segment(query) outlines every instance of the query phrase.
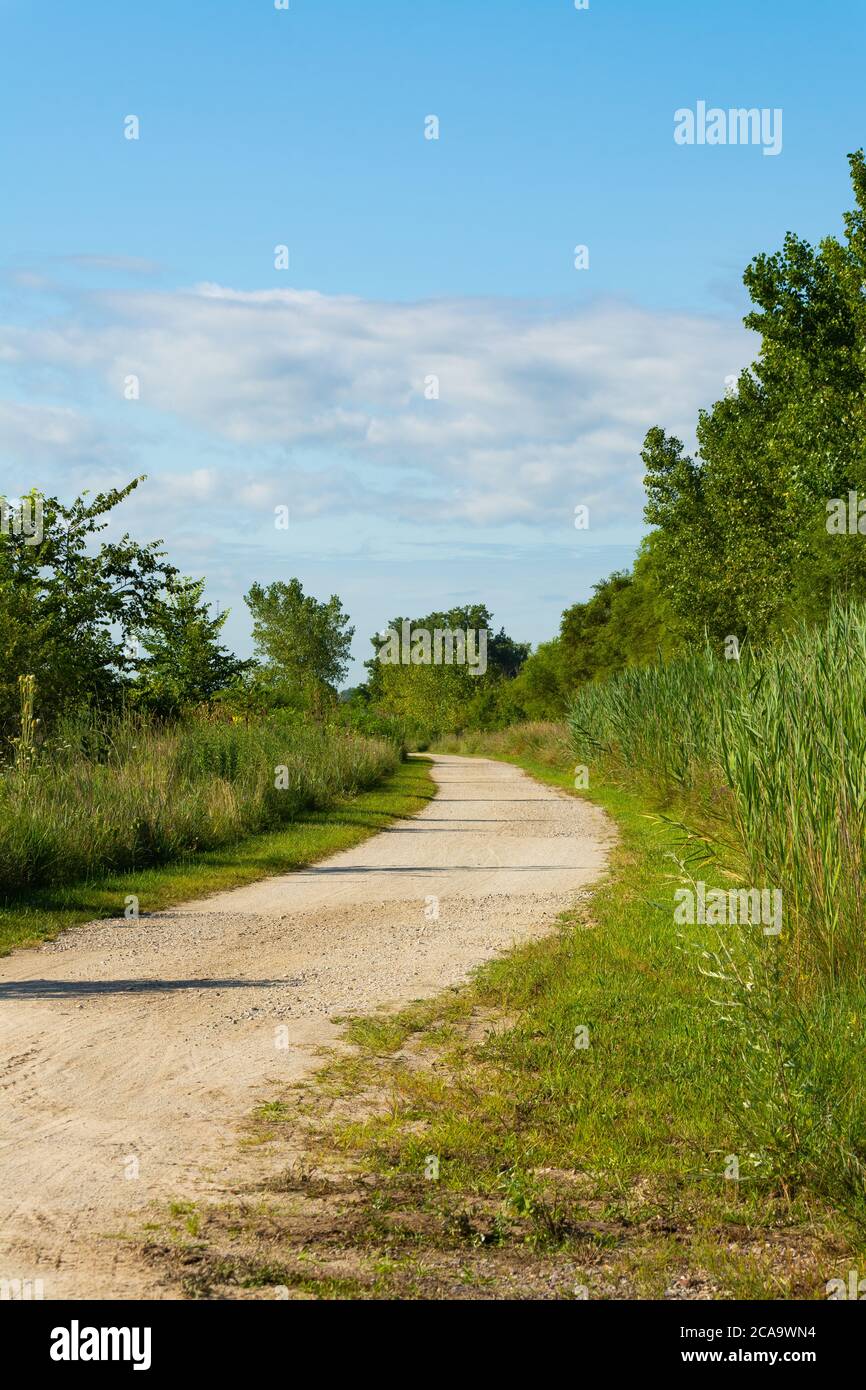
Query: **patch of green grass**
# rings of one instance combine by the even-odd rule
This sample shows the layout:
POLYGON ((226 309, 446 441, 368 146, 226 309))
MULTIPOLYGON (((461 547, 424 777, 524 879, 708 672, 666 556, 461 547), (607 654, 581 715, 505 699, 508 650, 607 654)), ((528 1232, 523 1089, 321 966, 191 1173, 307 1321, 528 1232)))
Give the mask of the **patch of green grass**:
POLYGON ((262 1103, 254 1112, 254 1117, 258 1120, 271 1123, 288 1121, 292 1116, 291 1108, 284 1102, 279 1100, 262 1103))
POLYGON ((364 1052, 386 1054, 397 1052, 409 1038, 421 1031, 431 1029, 435 1023, 446 1027, 443 1021, 463 1017, 471 1010, 470 1002, 455 989, 449 1003, 445 1004, 442 997, 431 1000, 416 1001, 398 1013, 335 1020, 344 1023, 343 1039, 355 1045, 364 1052))
POLYGON ((374 788, 338 801, 326 809, 302 812, 282 829, 249 837, 233 845, 182 858, 162 866, 116 874, 82 884, 33 891, 0 908, 0 954, 56 936, 62 930, 99 918, 123 916, 127 895, 138 897, 140 914, 155 912, 197 897, 247 884, 271 875, 289 872, 339 851, 348 849, 391 824, 395 819, 416 813, 436 794, 427 761, 417 758, 406 761, 374 788))

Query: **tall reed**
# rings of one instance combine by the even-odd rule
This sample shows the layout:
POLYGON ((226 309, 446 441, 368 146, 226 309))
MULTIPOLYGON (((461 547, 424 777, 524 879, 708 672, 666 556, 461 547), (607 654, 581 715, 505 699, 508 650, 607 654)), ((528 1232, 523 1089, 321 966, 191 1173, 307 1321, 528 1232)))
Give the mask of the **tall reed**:
POLYGON ((823 628, 800 629, 759 653, 744 652, 740 660, 725 660, 706 650, 671 663, 623 672, 607 681, 580 689, 569 718, 576 757, 602 764, 610 774, 652 783, 658 791, 699 797, 705 810, 731 823, 753 885, 782 888, 792 986, 866 977, 864 854, 866 850, 866 608, 836 605, 823 628))
POLYGON ((731 1105, 752 1170, 786 1194, 804 1186, 843 1200, 866 1221, 866 1068, 866 922, 864 916, 866 841, 866 608, 836 604, 823 627, 797 630, 768 648, 728 662, 708 651, 584 687, 576 696, 569 718, 576 757, 623 782, 649 784, 659 798, 675 798, 685 816, 710 817, 731 843, 749 887, 782 889, 783 930, 777 938, 740 923, 705 932, 703 940, 692 940, 699 968, 709 981, 707 1000, 718 1016, 719 1065, 725 1068, 731 1105))

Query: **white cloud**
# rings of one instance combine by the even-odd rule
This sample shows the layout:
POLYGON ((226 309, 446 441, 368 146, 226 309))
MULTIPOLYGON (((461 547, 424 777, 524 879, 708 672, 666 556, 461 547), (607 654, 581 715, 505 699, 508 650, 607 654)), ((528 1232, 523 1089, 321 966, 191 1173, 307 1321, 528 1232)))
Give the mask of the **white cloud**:
POLYGON ((63 462, 77 465, 86 459, 103 461, 108 455, 110 447, 104 430, 99 423, 74 408, 0 400, 0 452, 11 462, 26 461, 30 465, 63 462))
MULTIPOLYGON (((178 480, 176 493, 202 500, 234 490, 240 505, 283 500, 275 455, 287 461, 289 475, 303 474, 307 509, 338 505, 398 515, 422 505, 431 516, 494 526, 513 521, 544 524, 581 501, 594 505, 597 523, 639 522, 642 503, 640 447, 647 428, 658 423, 690 439, 698 408, 723 395, 725 376, 740 369, 754 352, 754 339, 729 321, 685 314, 653 312, 616 302, 561 306, 523 301, 483 300, 388 303, 288 289, 245 292, 208 283, 188 292, 113 292, 74 301, 79 310, 66 321, 0 330, 0 358, 14 363, 18 377, 63 374, 73 392, 97 376, 116 402, 126 375, 140 377, 142 398, 133 409, 162 413, 245 460, 245 466, 194 470, 178 480), (424 383, 433 375, 439 380, 439 399, 425 400, 424 383)), ((34 428, 47 448, 81 450, 83 425, 73 411, 45 409, 34 428)), ((23 428, 7 407, 6 430, 23 428)))

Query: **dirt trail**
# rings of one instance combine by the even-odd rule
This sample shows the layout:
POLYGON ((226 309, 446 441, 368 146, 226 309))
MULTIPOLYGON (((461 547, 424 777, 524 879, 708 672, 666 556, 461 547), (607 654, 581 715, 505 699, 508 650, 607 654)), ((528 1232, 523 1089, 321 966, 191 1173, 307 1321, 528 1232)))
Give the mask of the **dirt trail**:
POLYGON ((542 787, 511 766, 485 760, 436 755, 433 770, 440 794, 419 814, 315 866, 129 922, 121 919, 89 925, 42 947, 0 961, 0 1278, 42 1280, 45 1298, 160 1297, 167 1293, 122 1234, 140 1229, 153 1200, 199 1200, 231 1191, 239 1166, 238 1130, 251 1108, 315 1066, 317 1049, 339 1036, 332 1017, 429 996, 464 979, 474 965, 541 932, 603 868, 612 832, 603 814, 589 804, 542 787))

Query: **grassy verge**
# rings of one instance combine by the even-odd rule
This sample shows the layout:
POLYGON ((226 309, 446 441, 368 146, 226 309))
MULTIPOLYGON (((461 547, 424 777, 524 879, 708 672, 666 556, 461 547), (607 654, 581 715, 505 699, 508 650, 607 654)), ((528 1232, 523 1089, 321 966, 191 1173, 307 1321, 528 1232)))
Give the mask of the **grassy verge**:
POLYGON ((398 818, 416 812, 436 793, 427 762, 413 760, 402 764, 375 788, 336 801, 326 809, 302 811, 284 828, 248 837, 210 851, 182 856, 171 863, 97 878, 88 882, 28 892, 0 909, 0 954, 57 935, 61 930, 96 918, 122 915, 127 895, 137 896, 141 913, 151 912, 216 891, 233 888, 273 874, 283 873, 357 844, 398 818))
MULTIPOLYGON (((675 895, 692 899, 702 887, 724 905, 719 924, 682 930, 693 970, 705 982, 704 1010, 725 1045, 719 1066, 738 1093, 736 1151, 745 1153, 765 1184, 785 1193, 805 1190, 827 1199, 866 1225, 866 977, 854 942, 864 925, 850 889, 862 890, 854 867, 863 837, 857 819, 862 809, 845 788, 834 787, 830 750, 844 764, 846 748, 856 748, 851 710, 845 727, 817 703, 800 722, 784 706, 782 691, 816 685, 809 654, 793 646, 803 669, 764 672, 762 693, 743 667, 725 675, 744 705, 706 704, 705 657, 674 666, 625 673, 605 686, 583 688, 572 715, 571 739, 561 726, 530 725, 456 741, 461 749, 507 757, 564 787, 580 754, 591 764, 595 800, 613 785, 628 793, 675 836, 666 850, 670 881, 658 890, 670 925, 675 895), (747 924, 727 913, 727 898, 770 884, 782 910, 767 933, 750 910, 747 924), (827 817, 823 830, 800 811, 810 787, 827 817), (761 847, 768 837, 791 848, 768 868, 761 847), (728 729, 726 772, 715 741, 724 726, 728 729), (808 762, 817 738, 825 761, 809 773, 808 762), (805 778, 797 774, 793 743, 800 747, 805 778), (784 776, 764 755, 775 747, 784 776), (737 772, 732 753, 742 739, 737 772), (840 801, 834 814, 828 809, 835 793, 840 801), (763 812, 779 822, 768 830, 763 812)), ((843 692, 852 709, 852 691, 843 692)))
POLYGON ((5 902, 34 889, 55 888, 175 862, 182 857, 233 845, 250 836, 278 830, 304 812, 325 808, 338 799, 374 786, 400 763, 400 747, 394 740, 357 734, 332 726, 300 723, 274 714, 240 724, 201 714, 165 727, 133 714, 70 720, 56 729, 32 755, 0 770, 0 894, 5 902))
MULTIPOLYGON (((577 910, 562 917, 559 932, 483 967, 469 986, 395 1014, 349 1021, 350 1053, 334 1060, 303 1093, 278 1096, 255 1116, 251 1127, 271 1156, 292 1155, 282 1175, 232 1203, 198 1210, 194 1226, 169 1220, 155 1249, 192 1296, 255 1294, 328 1298, 824 1298, 827 1279, 846 1276, 866 1255, 861 1225, 807 1186, 784 1191, 741 1144, 743 1092, 692 948, 675 930, 668 905, 683 838, 674 818, 656 816, 645 799, 619 788, 594 786, 592 797, 611 813, 621 830, 608 879, 577 910)), ((526 740, 518 751, 500 737, 496 752, 547 783, 572 792, 572 772, 549 736, 526 740)), ((706 882, 725 882, 723 871, 706 868, 706 882)))

